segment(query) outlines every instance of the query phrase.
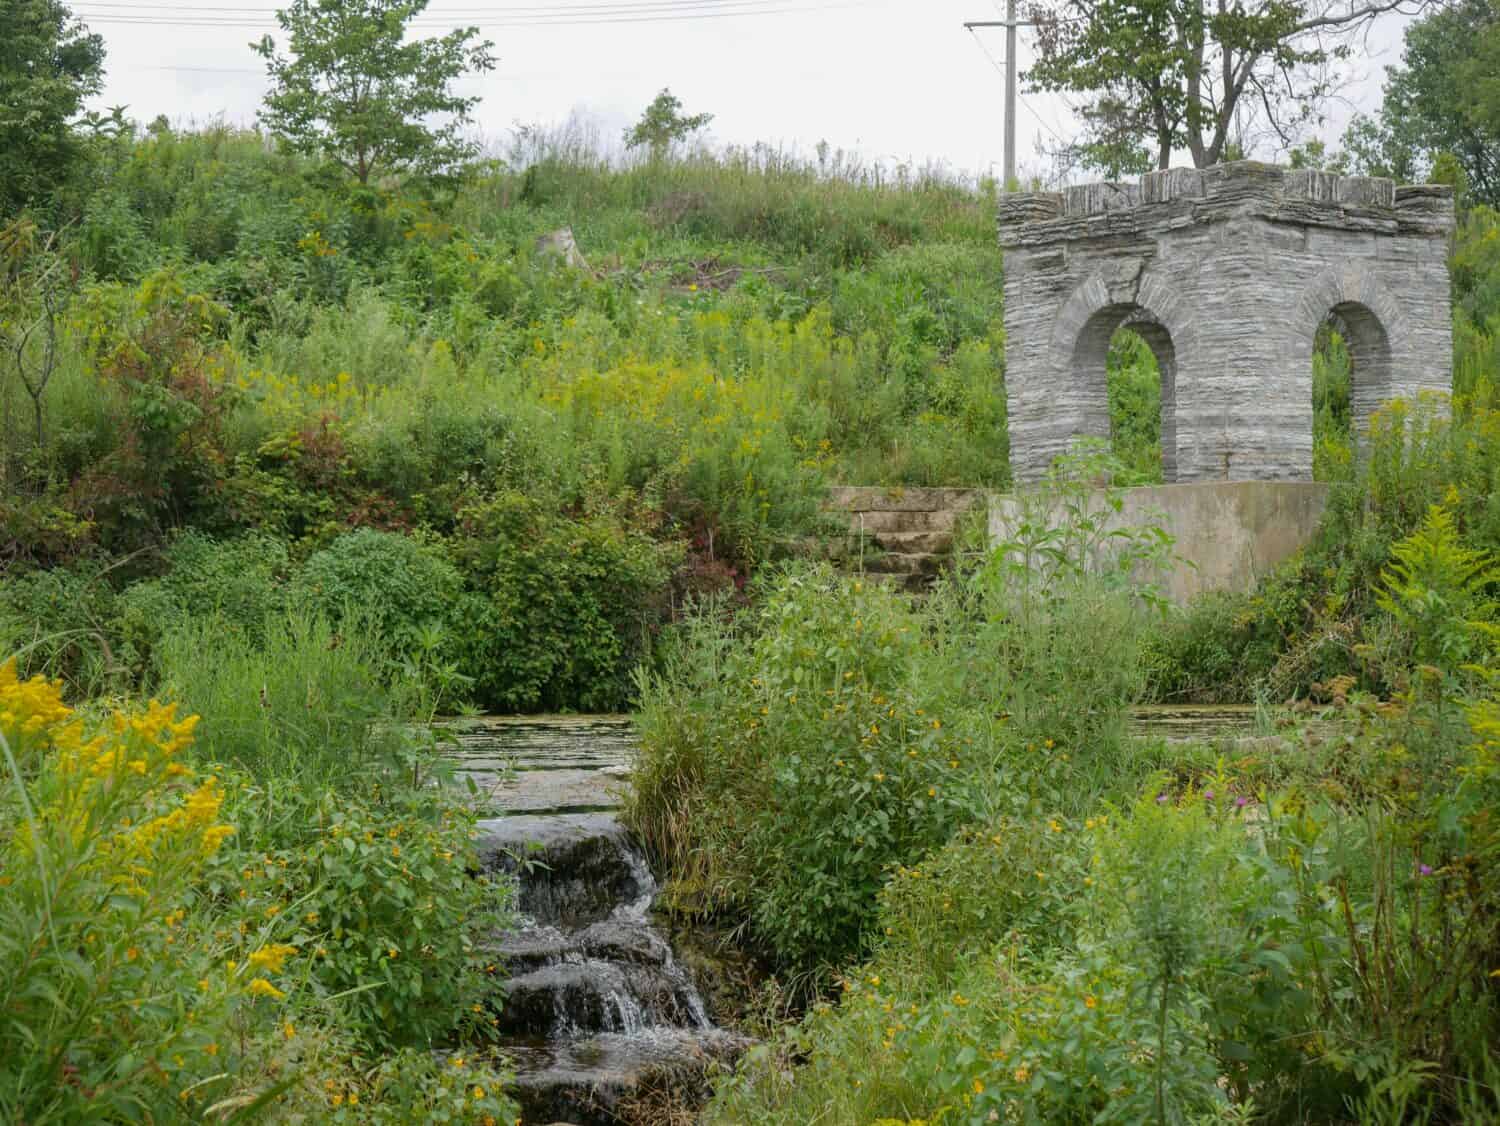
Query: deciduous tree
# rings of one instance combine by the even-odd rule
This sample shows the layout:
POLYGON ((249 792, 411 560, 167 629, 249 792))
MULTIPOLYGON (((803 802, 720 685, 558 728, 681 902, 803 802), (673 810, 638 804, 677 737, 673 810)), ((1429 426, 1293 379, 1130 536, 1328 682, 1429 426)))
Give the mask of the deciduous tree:
POLYGON ((1337 65, 1352 55, 1362 34, 1384 12, 1424 5, 1429 0, 1040 0, 1031 13, 1037 24, 1039 58, 1026 76, 1033 89, 1081 95, 1085 133, 1077 146, 1086 164, 1127 170, 1145 164, 1167 168, 1175 152, 1186 151, 1198 168, 1221 162, 1236 147, 1248 149, 1268 134, 1279 146, 1291 145, 1301 127, 1314 118, 1337 85, 1337 65))
POLYGON ((427 7, 427 0, 295 0, 276 17, 287 37, 288 55, 282 55, 269 34, 252 47, 265 59, 272 84, 260 115, 261 122, 296 151, 333 159, 361 184, 388 173, 445 173, 473 155, 476 147, 460 135, 480 98, 455 94, 453 84, 466 73, 491 71, 495 63, 490 40, 479 40, 477 27, 460 28, 438 38, 407 39, 410 22, 427 7))
POLYGON ((668 89, 663 89, 648 106, 640 119, 625 135, 626 148, 647 147, 653 159, 659 159, 665 156, 673 144, 680 142, 712 122, 714 115, 706 113, 688 115, 682 114, 682 102, 668 89))
POLYGON ((14 212, 61 183, 84 153, 84 142, 71 126, 86 98, 101 89, 104 52, 102 37, 89 32, 60 0, 5 0, 0 5, 0 217, 14 212))
POLYGON ((1407 29, 1401 64, 1388 68, 1382 107, 1377 117, 1358 117, 1346 132, 1342 143, 1352 165, 1361 171, 1409 180, 1432 177, 1443 153, 1459 166, 1472 199, 1500 205, 1500 0, 1459 0, 1457 4, 1434 11, 1407 29))

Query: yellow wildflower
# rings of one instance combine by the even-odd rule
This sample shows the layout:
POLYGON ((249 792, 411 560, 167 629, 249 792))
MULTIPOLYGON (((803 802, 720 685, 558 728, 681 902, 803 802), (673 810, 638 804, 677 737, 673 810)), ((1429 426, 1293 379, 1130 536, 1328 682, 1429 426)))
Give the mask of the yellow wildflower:
POLYGON ((281 973, 288 958, 298 954, 297 947, 285 944, 275 944, 257 949, 249 957, 250 964, 256 968, 271 973, 281 973))

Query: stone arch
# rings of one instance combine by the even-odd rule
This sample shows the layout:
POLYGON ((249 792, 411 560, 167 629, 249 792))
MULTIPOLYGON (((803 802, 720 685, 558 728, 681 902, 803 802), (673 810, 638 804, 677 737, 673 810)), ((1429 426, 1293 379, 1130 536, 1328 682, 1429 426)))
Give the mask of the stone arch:
POLYGON ((1105 366, 1111 341, 1118 328, 1127 327, 1139 334, 1154 354, 1161 377, 1161 438, 1164 480, 1170 483, 1179 479, 1178 372, 1179 357, 1192 351, 1194 334, 1192 321, 1183 315, 1186 306, 1167 284, 1144 272, 1144 263, 1126 261, 1107 273, 1101 270, 1079 285, 1064 303, 1054 323, 1051 347, 1054 374, 1070 388, 1074 411, 1073 434, 1107 439, 1111 436, 1105 366))
POLYGON ((1397 300, 1370 271, 1353 262, 1325 267, 1301 293, 1295 310, 1296 320, 1292 336, 1291 372, 1306 372, 1306 398, 1311 399, 1311 360, 1319 327, 1331 317, 1338 325, 1351 355, 1350 424, 1356 437, 1367 430, 1369 419, 1380 403, 1401 393, 1395 356, 1397 345, 1409 332, 1405 311, 1397 300))

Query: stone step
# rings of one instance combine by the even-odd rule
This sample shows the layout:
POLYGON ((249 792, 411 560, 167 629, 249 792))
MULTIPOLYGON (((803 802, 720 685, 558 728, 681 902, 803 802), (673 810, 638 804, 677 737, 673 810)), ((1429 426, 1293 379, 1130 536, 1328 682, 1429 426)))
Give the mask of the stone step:
POLYGON ((950 488, 840 486, 828 489, 828 502, 830 506, 852 511, 934 511, 963 509, 974 503, 982 494, 982 490, 950 488))
POLYGON ((950 557, 946 554, 918 553, 888 553, 866 559, 864 566, 866 573, 875 574, 909 575, 927 577, 936 575, 950 557))
POLYGON ((445 724, 454 734, 456 745, 448 755, 466 767, 495 770, 505 767, 517 769, 556 768, 600 769, 613 766, 629 767, 634 763, 637 739, 629 717, 599 717, 547 717, 460 719, 445 724))
MULTIPOLYGON (((681 1098, 687 1106, 707 1095, 706 1075, 714 1064, 730 1065, 751 1043, 744 1038, 721 1030, 684 1030, 650 1029, 631 1035, 607 1034, 573 1042, 528 1045, 510 1049, 518 1069, 512 1092, 520 1103, 526 1123, 568 1122, 577 1126, 616 1126, 622 1104, 652 1097, 681 1098)), ((677 1121, 666 1106, 661 1117, 634 1117, 634 1121, 677 1121)))
POLYGON ((506 935, 488 948, 504 961, 512 975, 516 976, 556 964, 591 959, 641 965, 666 966, 672 961, 671 949, 665 939, 643 920, 605 919, 575 933, 565 933, 556 927, 539 925, 506 935))
POLYGON ((863 511, 850 513, 848 518, 850 534, 857 535, 862 533, 877 535, 894 532, 951 532, 956 524, 959 513, 953 510, 944 509, 931 511, 863 511))
POLYGON ((588 813, 539 816, 519 815, 478 822, 477 847, 482 867, 518 877, 518 909, 537 923, 576 928, 608 918, 623 905, 647 903, 657 888, 645 861, 618 820, 609 814, 588 813))
POLYGON ((864 581, 901 594, 921 594, 927 591, 931 583, 931 577, 918 574, 878 574, 865 572, 861 577, 864 581))
POLYGON ((489 794, 492 807, 498 812, 531 813, 576 813, 597 812, 621 808, 628 783, 628 768, 615 766, 599 770, 555 769, 527 769, 491 776, 488 786, 482 772, 470 771, 476 783, 489 794))
POLYGON ((650 1027, 696 1028, 707 1023, 685 977, 673 967, 587 958, 580 961, 555 963, 513 977, 506 983, 504 1001, 498 1014, 500 1032, 510 1035, 564 1038, 608 1032, 635 1032, 650 1027))
POLYGON ((944 554, 951 551, 953 544, 953 536, 951 532, 919 532, 894 532, 878 533, 870 538, 878 548, 889 553, 908 554, 944 554))

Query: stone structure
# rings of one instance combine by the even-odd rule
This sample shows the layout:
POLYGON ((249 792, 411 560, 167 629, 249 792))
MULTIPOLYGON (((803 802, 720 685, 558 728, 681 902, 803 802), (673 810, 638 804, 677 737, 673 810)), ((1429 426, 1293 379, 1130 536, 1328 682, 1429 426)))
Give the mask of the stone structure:
POLYGON ((1162 377, 1162 449, 1166 482, 1312 479, 1312 355, 1316 330, 1330 317, 1348 342, 1352 360, 1351 407, 1357 428, 1385 398, 1450 387, 1451 333, 1447 245, 1454 219, 1451 190, 1440 186, 1398 187, 1391 181, 1239 162, 1200 170, 1171 170, 1147 174, 1137 183, 1104 183, 1002 197, 999 230, 1006 254, 1004 288, 1009 423, 1013 474, 1018 483, 1038 479, 1076 436, 1110 436, 1104 366, 1112 335, 1123 325, 1138 331, 1155 353, 1162 377))

